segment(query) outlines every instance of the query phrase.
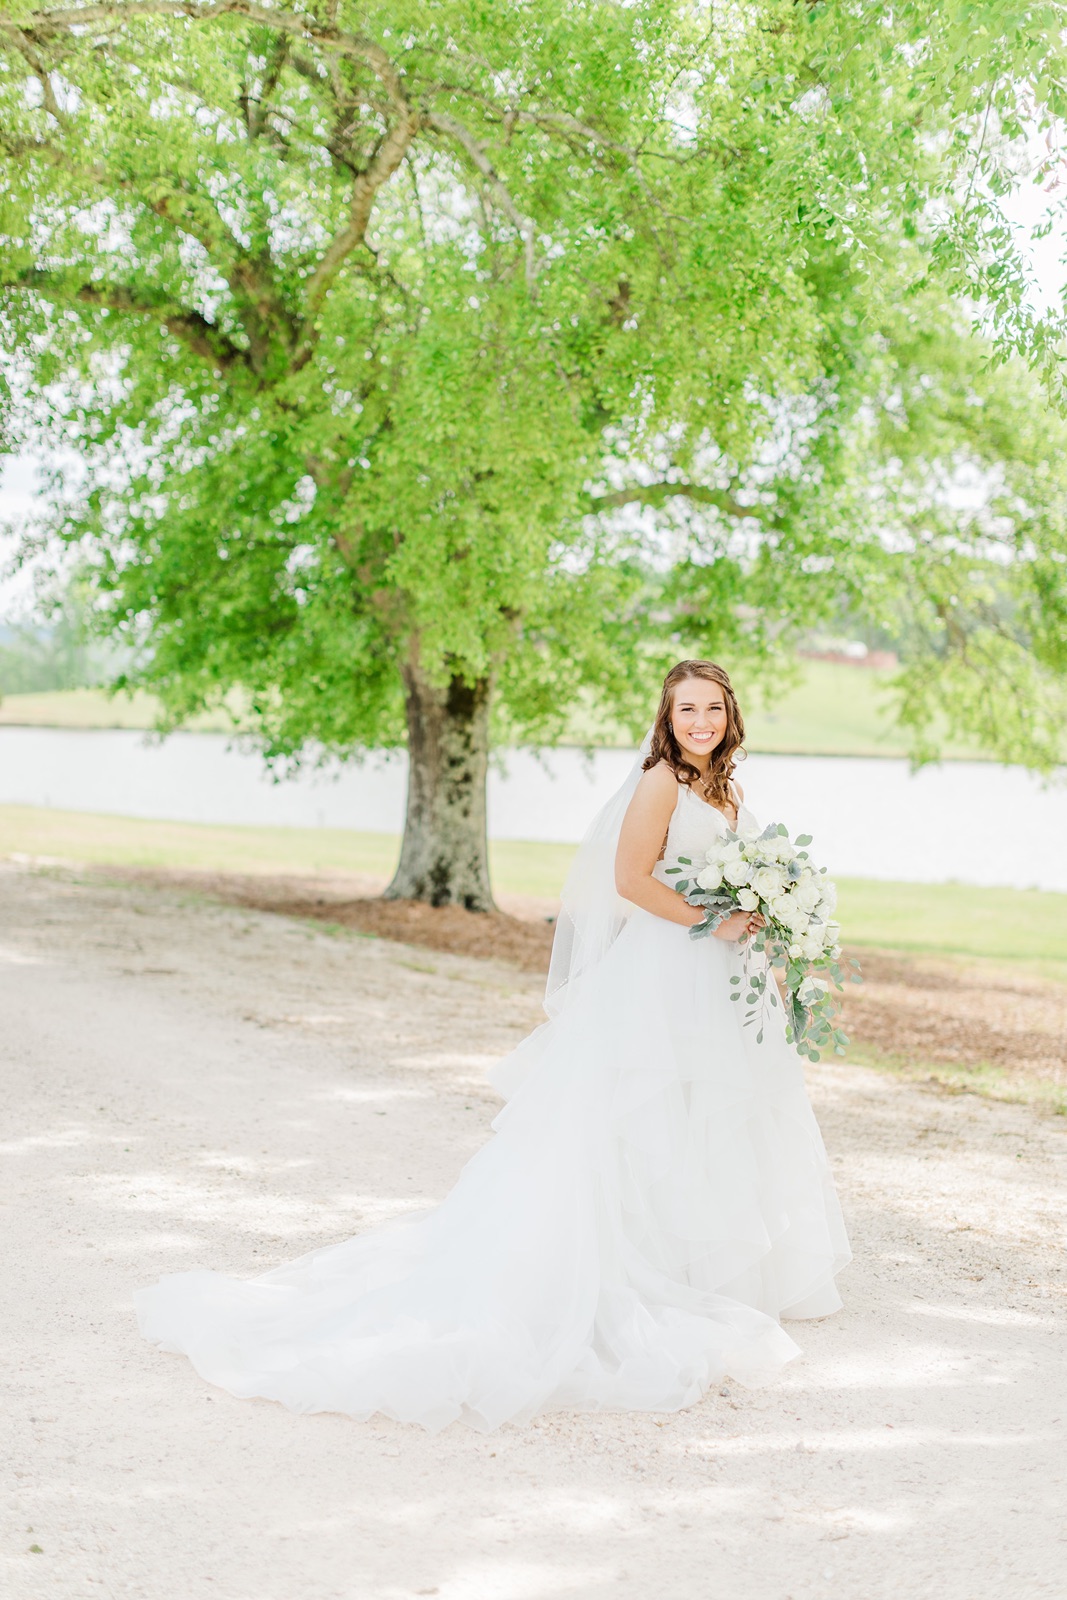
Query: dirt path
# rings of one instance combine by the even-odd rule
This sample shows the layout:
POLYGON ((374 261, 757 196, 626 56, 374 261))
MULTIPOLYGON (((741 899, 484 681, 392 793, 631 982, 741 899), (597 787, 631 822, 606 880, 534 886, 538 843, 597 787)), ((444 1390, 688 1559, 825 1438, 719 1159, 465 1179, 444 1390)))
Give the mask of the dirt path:
POLYGON ((539 980, 501 965, 322 930, 306 922, 204 903, 176 892, 0 867, 5 1278, 6 1484, 0 1592, 6 1599, 295 1600, 769 1600, 1019 1600, 1067 1593, 1067 1282, 1062 1253, 1067 1171, 1064 1121, 968 1096, 947 1097, 840 1064, 813 1069, 811 1087, 842 1188, 858 1259, 845 1280, 846 1312, 799 1334, 806 1353, 771 1390, 722 1392, 678 1416, 562 1416, 488 1437, 291 1414, 207 1389, 186 1364, 143 1345, 133 1325, 129 1292, 161 1271, 202 1264, 247 1274, 443 1193, 484 1137, 496 1104, 483 1070, 538 1019, 539 980))

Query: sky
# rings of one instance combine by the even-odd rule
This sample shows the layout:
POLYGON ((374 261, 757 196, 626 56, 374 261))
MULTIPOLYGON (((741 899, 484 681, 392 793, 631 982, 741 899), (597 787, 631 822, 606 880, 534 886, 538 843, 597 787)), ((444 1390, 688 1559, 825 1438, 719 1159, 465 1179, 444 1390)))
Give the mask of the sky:
MULTIPOLYGON (((1067 273, 1067 218, 1061 215, 1051 233, 1045 239, 1035 239, 1032 232, 1047 218, 1051 209, 1067 200, 1067 164, 1059 186, 1046 191, 1027 180, 1001 203, 1030 261, 1034 279, 1033 302, 1036 309, 1045 309, 1061 301, 1067 273)), ((17 534, 3 530, 17 526, 32 514, 38 491, 38 474, 41 463, 27 456, 0 456, 0 624, 23 617, 32 605, 32 580, 28 572, 12 573, 9 567, 17 544, 17 534)))

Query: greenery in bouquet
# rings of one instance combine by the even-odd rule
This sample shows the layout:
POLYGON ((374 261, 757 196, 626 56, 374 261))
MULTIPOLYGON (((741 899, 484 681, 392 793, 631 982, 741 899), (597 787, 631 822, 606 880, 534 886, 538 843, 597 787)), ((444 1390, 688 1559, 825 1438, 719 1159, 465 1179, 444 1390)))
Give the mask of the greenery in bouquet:
MULTIPOLYGON (((834 916, 837 890, 824 869, 814 866, 805 847, 811 843, 811 835, 800 835, 793 842, 785 825, 773 823, 762 830, 728 831, 710 846, 701 864, 680 856, 678 866, 665 869, 679 878, 675 886, 691 905, 703 911, 703 920, 689 930, 694 940, 712 935, 725 919, 739 910, 763 918, 763 925, 740 941, 745 954, 743 975, 731 978, 734 1001, 745 992, 746 1024, 758 1020, 757 1042, 762 1042, 767 1006, 776 1007, 780 1001, 773 970, 781 971, 787 1037, 802 1055, 818 1062, 822 1050, 831 1046, 837 1055, 844 1054, 849 1038, 834 1022, 845 977, 841 964, 840 927, 834 916), (682 877, 684 868, 696 869, 682 877)), ((850 960, 852 982, 861 982, 858 962, 850 960)))

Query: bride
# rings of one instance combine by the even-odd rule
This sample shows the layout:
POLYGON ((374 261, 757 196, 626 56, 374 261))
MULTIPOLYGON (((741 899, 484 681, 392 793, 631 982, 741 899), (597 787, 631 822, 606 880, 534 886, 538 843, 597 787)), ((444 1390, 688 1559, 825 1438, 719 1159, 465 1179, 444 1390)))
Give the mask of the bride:
POLYGON ((245 1282, 202 1270, 171 1275, 135 1295, 141 1331, 155 1345, 186 1354, 202 1377, 237 1396, 274 1398, 297 1412, 336 1411, 364 1419, 377 1412, 437 1430, 458 1419, 484 1432, 552 1408, 676 1411, 727 1375, 746 1385, 766 1383, 799 1351, 780 1319, 822 1317, 841 1306, 834 1280, 850 1254, 823 1144, 806 1095, 799 1057, 785 1039, 781 1008, 772 1010, 760 1045, 729 996, 749 918, 740 911, 699 942, 687 934, 701 916, 671 886, 665 871, 679 857, 701 854, 723 828, 755 824, 732 774, 744 727, 729 677, 712 662, 684 661, 668 674, 653 729, 629 780, 595 821, 569 875, 554 942, 544 1023, 490 1074, 508 1102, 494 1120, 495 1135, 469 1163, 438 1207, 324 1248, 245 1282))

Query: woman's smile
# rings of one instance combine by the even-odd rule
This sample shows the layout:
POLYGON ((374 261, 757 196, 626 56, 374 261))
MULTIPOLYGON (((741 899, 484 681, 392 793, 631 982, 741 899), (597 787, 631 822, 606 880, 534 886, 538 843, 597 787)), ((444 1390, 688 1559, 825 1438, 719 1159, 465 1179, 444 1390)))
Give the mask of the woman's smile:
POLYGON ((671 725, 678 744, 685 753, 706 762, 725 736, 728 724, 728 711, 724 692, 719 684, 702 679, 688 679, 678 685, 671 715, 671 725))

